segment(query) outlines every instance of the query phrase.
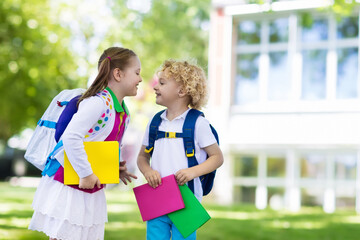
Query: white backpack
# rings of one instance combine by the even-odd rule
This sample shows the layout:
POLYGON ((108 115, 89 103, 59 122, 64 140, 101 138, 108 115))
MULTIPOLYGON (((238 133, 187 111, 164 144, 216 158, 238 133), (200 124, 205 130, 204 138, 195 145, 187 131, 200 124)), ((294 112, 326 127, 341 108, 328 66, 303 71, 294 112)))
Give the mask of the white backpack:
POLYGON ((25 154, 24 158, 43 172, 48 156, 53 150, 57 143, 55 139, 56 124, 61 114, 65 108, 65 106, 71 99, 84 93, 86 89, 78 88, 79 89, 65 90, 61 91, 52 101, 39 121, 31 139, 28 145, 25 154))

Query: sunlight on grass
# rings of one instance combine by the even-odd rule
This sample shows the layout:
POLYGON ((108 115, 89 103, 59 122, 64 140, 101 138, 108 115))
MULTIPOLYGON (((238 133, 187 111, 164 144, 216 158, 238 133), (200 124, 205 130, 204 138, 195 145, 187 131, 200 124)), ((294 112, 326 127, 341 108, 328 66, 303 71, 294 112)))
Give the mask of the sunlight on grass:
POLYGON ((13 226, 19 228, 27 228, 30 222, 31 218, 24 218, 12 217, 10 218, 4 219, 0 219, 0 225, 4 225, 13 226))
POLYGON ((229 211, 208 210, 208 211, 209 215, 213 218, 224 219, 242 220, 251 219, 260 219, 266 216, 268 214, 259 212, 258 213, 248 212, 229 211))
POLYGON ((1 200, 0 205, 0 213, 5 214, 3 213, 8 213, 15 210, 17 211, 28 210, 29 208, 29 206, 19 203, 3 203, 1 200))
POLYGON ((131 212, 137 211, 137 206, 136 206, 133 204, 121 204, 117 203, 119 204, 108 204, 107 208, 108 210, 108 212, 116 213, 120 213, 131 212))
POLYGON ((291 228, 292 229, 320 229, 326 227, 327 223, 325 222, 293 222, 276 220, 275 221, 269 222, 269 224, 268 225, 274 228, 287 229, 291 228))
POLYGON ((346 216, 342 218, 342 222, 350 223, 359 224, 360 222, 360 215, 356 215, 358 216, 346 216))
POLYGON ((107 223, 107 229, 111 230, 124 229, 126 228, 131 229, 144 229, 146 228, 146 224, 145 223, 133 222, 111 222, 107 223))

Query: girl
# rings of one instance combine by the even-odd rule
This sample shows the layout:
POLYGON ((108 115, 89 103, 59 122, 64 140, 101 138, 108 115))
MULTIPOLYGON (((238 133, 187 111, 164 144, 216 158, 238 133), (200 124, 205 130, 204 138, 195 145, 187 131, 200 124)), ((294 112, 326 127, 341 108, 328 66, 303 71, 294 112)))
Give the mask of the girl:
MULTIPOLYGON (((50 155, 41 180, 34 197, 33 205, 34 213, 28 229, 44 232, 50 239, 63 239, 90 240, 104 239, 104 226, 107 219, 106 201, 103 186, 92 170, 85 153, 83 141, 116 141, 120 143, 129 119, 129 114, 123 98, 127 96, 136 96, 138 84, 143 80, 140 75, 141 65, 139 58, 132 50, 118 47, 111 47, 103 52, 98 63, 99 73, 91 86, 80 98, 77 103, 78 111, 73 116, 61 138, 59 149, 50 155), (66 151, 69 160, 80 178, 79 186, 68 186, 63 184, 63 174, 64 150, 66 151)), ((123 161, 120 168, 120 179, 126 184, 137 177, 127 171, 123 161)))

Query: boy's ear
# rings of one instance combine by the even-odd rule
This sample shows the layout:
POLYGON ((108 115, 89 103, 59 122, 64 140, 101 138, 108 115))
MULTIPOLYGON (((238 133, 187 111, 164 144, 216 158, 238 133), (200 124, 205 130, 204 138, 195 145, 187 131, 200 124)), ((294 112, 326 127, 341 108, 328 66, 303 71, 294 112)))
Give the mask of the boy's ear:
POLYGON ((185 90, 182 88, 180 88, 178 92, 179 97, 183 97, 187 95, 185 90))
POLYGON ((119 68, 115 68, 112 73, 115 80, 115 81, 120 82, 124 74, 119 68))

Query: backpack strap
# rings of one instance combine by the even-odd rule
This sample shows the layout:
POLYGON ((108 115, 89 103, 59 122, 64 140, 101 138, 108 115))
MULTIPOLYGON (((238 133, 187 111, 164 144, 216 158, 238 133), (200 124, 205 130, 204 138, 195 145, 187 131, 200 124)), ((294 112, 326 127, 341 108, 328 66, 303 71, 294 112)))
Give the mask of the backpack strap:
MULTIPOLYGON (((194 139, 195 129, 195 125, 196 121, 199 116, 204 116, 204 115, 201 111, 194 109, 190 109, 185 119, 183 127, 183 140, 186 157, 188 158, 188 168, 198 165, 198 163, 195 157, 195 144, 194 139)), ((194 193, 194 180, 192 180, 188 182, 188 186, 193 193, 194 193)))
POLYGON ((59 142, 60 139, 67 126, 71 120, 73 116, 77 111, 78 110, 77 105, 77 103, 81 95, 77 95, 79 96, 76 96, 69 101, 64 101, 60 103, 64 104, 60 106, 59 104, 57 105, 61 107, 65 106, 65 108, 61 114, 56 124, 55 138, 56 142, 59 142))
POLYGON ((155 140, 157 140, 158 129, 161 122, 162 121, 160 115, 166 110, 162 110, 155 115, 152 120, 149 127, 149 141, 148 145, 145 149, 145 152, 150 154, 151 156, 153 151, 155 140))

